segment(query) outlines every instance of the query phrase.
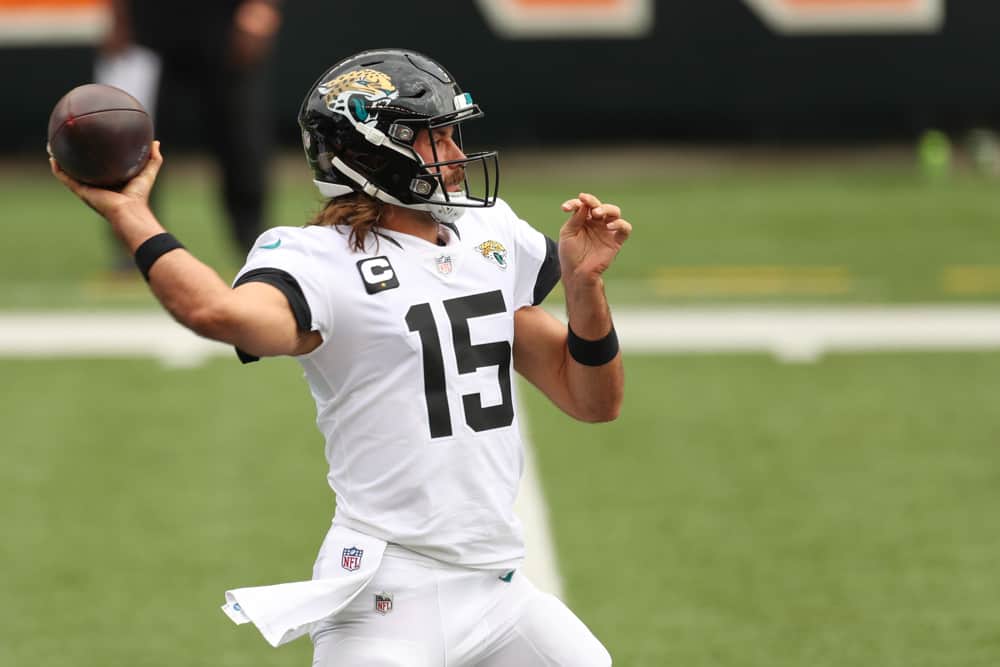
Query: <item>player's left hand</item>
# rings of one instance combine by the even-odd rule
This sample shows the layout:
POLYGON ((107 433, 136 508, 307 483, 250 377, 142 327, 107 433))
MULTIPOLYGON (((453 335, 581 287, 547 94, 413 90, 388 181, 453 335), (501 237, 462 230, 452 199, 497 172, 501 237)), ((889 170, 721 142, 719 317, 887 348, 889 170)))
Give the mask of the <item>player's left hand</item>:
POLYGON ((560 229, 559 248, 560 263, 564 280, 597 280, 609 266, 631 233, 632 225, 621 217, 621 209, 616 205, 602 202, 592 194, 580 192, 580 196, 562 203, 562 210, 573 214, 560 229))

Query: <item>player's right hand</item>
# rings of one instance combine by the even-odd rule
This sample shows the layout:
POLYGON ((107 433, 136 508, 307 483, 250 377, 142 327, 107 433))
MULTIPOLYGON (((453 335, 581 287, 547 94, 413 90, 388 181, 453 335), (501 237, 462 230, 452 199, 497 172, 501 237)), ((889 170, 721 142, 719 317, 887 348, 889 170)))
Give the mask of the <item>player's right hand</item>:
POLYGON ((87 185, 73 179, 61 169, 55 159, 49 155, 50 167, 53 175, 78 197, 99 214, 110 220, 116 215, 124 212, 132 206, 148 207, 149 196, 163 161, 159 141, 153 141, 150 157, 145 167, 132 179, 119 190, 106 189, 87 185))

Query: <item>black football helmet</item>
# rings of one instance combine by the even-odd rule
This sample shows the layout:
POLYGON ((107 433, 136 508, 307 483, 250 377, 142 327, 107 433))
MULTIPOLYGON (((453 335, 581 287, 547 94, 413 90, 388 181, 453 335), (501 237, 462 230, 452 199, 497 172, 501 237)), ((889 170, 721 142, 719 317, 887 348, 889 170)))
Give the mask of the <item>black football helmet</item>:
POLYGON ((320 77, 307 94, 298 116, 306 156, 321 194, 331 198, 359 191, 389 203, 429 212, 439 222, 454 222, 468 207, 491 207, 497 198, 499 169, 496 151, 478 152, 459 160, 439 161, 432 141, 433 161, 425 162, 412 147, 419 131, 455 125, 454 141, 461 147, 460 123, 484 115, 469 93, 464 92, 442 66, 420 53, 398 49, 364 51, 337 63, 320 77), (462 191, 448 192, 439 168, 448 165, 462 165, 466 175, 462 191), (469 171, 474 171, 481 189, 475 193, 469 192, 469 171))

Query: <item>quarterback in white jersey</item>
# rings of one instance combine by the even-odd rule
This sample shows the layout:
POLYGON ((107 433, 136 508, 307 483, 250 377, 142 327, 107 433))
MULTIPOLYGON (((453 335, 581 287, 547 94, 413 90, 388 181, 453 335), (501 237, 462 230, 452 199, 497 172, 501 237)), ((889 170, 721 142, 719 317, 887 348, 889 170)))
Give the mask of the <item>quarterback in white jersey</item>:
POLYGON ((272 229, 259 238, 236 282, 262 268, 286 271, 300 285, 311 315, 310 329, 320 332, 324 343, 300 359, 317 405, 317 422, 326 440, 330 484, 338 497, 335 522, 447 562, 476 568, 515 569, 524 555, 519 525, 512 510, 524 461, 512 399, 511 352, 514 341, 514 312, 542 298, 558 276, 557 261, 544 236, 519 219, 500 201, 493 208, 471 209, 442 234, 441 245, 387 229, 368 236, 363 253, 350 249, 345 232, 329 225, 272 229))
POLYGON ((610 665, 610 655, 583 623, 557 599, 539 591, 517 570, 525 551, 513 506, 524 461, 512 394, 512 370, 517 370, 569 415, 584 421, 608 421, 619 415, 624 385, 620 351, 603 288, 602 276, 632 231, 618 208, 584 192, 561 204, 568 216, 556 244, 523 221, 497 195, 497 153, 464 153, 459 125, 483 113, 442 66, 416 52, 391 49, 359 53, 334 65, 309 89, 299 118, 306 155, 319 191, 328 198, 323 210, 305 227, 277 227, 260 236, 231 288, 160 226, 148 208, 148 195, 162 160, 157 143, 148 167, 119 193, 75 183, 53 162, 54 175, 111 223, 164 307, 180 322, 201 335, 235 345, 242 360, 289 354, 301 362, 316 404, 337 510, 309 581, 227 591, 224 609, 236 623, 252 622, 275 647, 309 633, 315 645, 314 667, 366 665, 610 665), (560 278, 566 294, 568 327, 538 306, 560 278), (480 174, 481 191, 472 191, 469 173, 480 174))

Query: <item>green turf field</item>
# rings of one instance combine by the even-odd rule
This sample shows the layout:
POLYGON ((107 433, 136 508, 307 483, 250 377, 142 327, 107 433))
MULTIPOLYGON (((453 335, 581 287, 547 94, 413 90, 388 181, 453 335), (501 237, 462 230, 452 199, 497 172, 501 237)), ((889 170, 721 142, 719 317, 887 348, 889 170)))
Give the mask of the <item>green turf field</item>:
MULTIPOLYGON (((601 426, 572 425, 531 390, 523 393, 548 499, 569 602, 607 644, 620 665, 865 666, 993 666, 1000 658, 997 507, 1000 503, 1000 461, 997 450, 1000 354, 886 355, 834 356, 817 365, 784 365, 757 356, 630 358, 628 404, 619 422, 601 426)), ((310 644, 305 639, 275 651, 249 626, 237 628, 218 610, 224 588, 306 578, 331 512, 320 437, 314 430, 306 387, 294 362, 275 360, 244 368, 223 359, 194 370, 167 370, 151 361, 0 362, 9 393, 0 407, 5 442, 0 451, 0 504, 4 509, 0 665, 308 665, 310 644)))
POLYGON ((1000 497, 999 416, 993 407, 1000 384, 1000 354, 886 355, 834 356, 815 366, 781 365, 762 357, 659 357, 628 360, 629 396, 620 422, 594 428, 567 422, 538 402, 531 402, 532 431, 551 507, 555 535, 571 601, 607 642, 620 665, 858 666, 996 665, 1000 657, 1000 631, 992 620, 1000 610, 1000 579, 995 568, 1000 541, 995 514, 1000 497))
MULTIPOLYGON (((624 666, 879 667, 995 666, 1000 663, 1000 534, 994 514, 1000 503, 1000 352, 831 355, 814 364, 785 365, 759 355, 627 356, 627 400, 621 419, 607 426, 574 424, 525 387, 526 419, 536 450, 568 601, 624 666)), ((4 507, 0 551, 0 665, 299 666, 311 664, 308 640, 273 650, 248 626, 236 628, 219 609, 225 588, 306 579, 334 508, 311 400, 297 363, 278 359, 242 368, 235 360, 216 360, 194 369, 167 369, 155 361, 79 360, 30 361, 0 358, 5 397, 0 403, 0 506, 4 507)), ((969 171, 931 180, 904 161, 851 164, 725 165, 613 170, 572 165, 579 180, 541 169, 504 172, 503 194, 519 213, 552 235, 559 229, 561 200, 584 188, 622 205, 637 231, 607 281, 613 304, 661 305, 786 303, 994 303, 1000 296, 1000 182, 969 171)), ((113 283, 101 277, 110 255, 102 223, 36 165, 0 165, 0 203, 5 234, 0 250, 0 310, 153 308, 141 280, 113 283)), ((210 184, 197 168, 181 168, 164 183, 163 220, 189 247, 229 279, 240 261, 227 247, 210 184)), ((318 205, 302 167, 280 173, 274 223, 299 225, 318 205)))

